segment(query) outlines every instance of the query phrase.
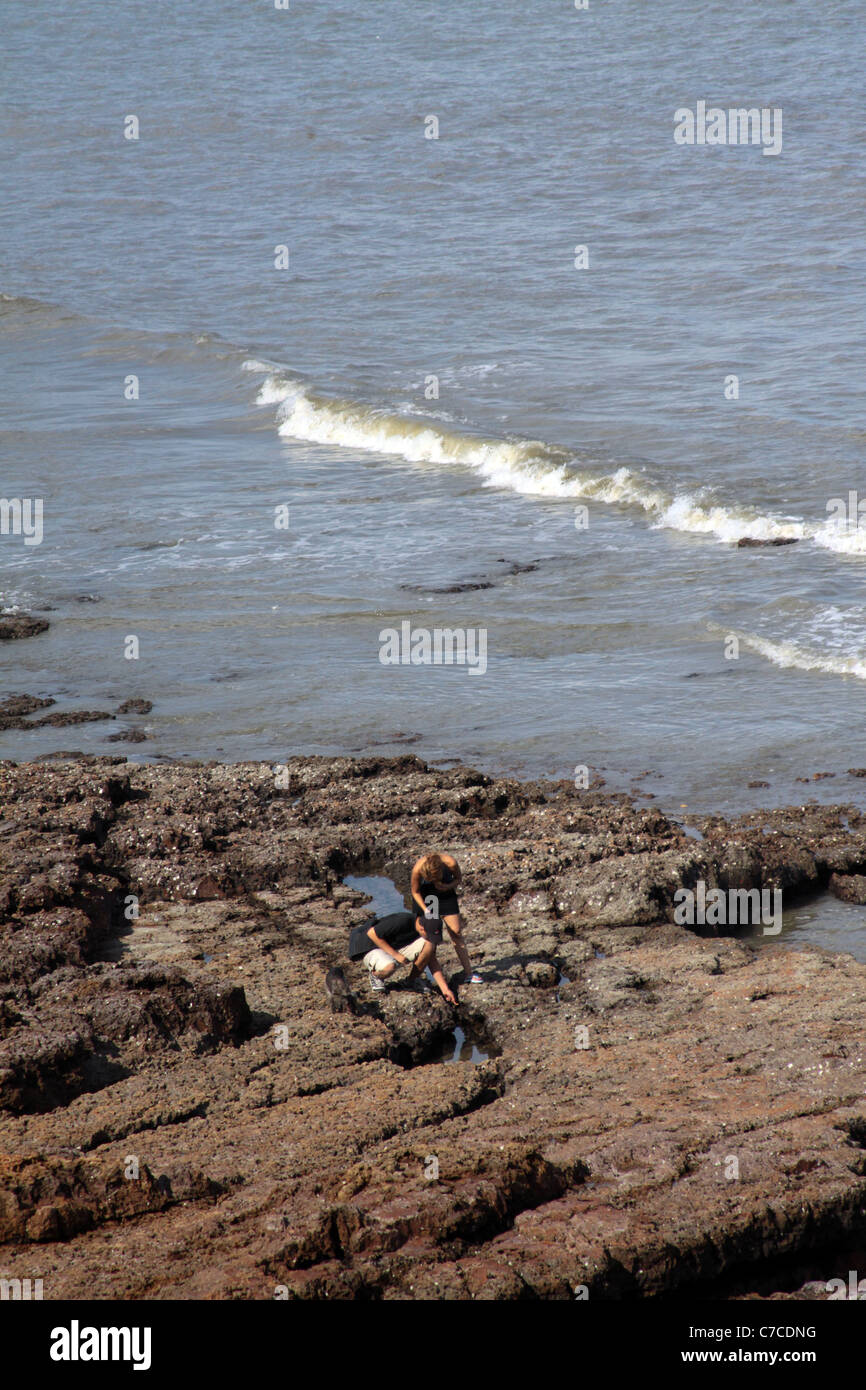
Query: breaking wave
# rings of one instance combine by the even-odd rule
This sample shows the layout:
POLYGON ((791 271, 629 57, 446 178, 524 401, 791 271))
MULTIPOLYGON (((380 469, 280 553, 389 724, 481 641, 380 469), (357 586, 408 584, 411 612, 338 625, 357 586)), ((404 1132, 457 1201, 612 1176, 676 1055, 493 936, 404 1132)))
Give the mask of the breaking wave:
POLYGON ((450 428, 447 420, 384 410, 358 401, 328 397, 315 392, 270 362, 253 359, 244 362, 244 370, 264 375, 256 400, 262 406, 277 406, 277 426, 282 437, 405 458, 411 462, 470 467, 490 486, 509 488, 524 495, 592 501, 641 509, 653 527, 709 537, 726 544, 811 540, 824 547, 853 555, 866 554, 866 530, 847 532, 838 526, 810 524, 801 518, 764 513, 746 506, 724 505, 699 492, 672 494, 641 472, 625 466, 607 474, 585 469, 576 453, 535 440, 489 438, 450 428))
POLYGON ((852 676, 866 681, 866 658, 809 650, 796 640, 788 641, 777 641, 757 636, 744 634, 741 639, 745 645, 778 666, 784 668, 794 668, 806 671, 816 671, 845 676, 852 676))

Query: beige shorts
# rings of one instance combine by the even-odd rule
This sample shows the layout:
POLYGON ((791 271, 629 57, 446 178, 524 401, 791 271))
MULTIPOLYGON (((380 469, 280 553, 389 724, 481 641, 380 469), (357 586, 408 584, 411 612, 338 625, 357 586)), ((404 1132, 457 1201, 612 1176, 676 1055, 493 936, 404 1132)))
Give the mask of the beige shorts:
MULTIPOLYGON (((363 955, 363 963, 370 969, 379 972, 390 965, 398 965, 382 948, 375 948, 363 955)), ((407 945, 396 949, 409 961, 414 961, 428 943, 420 936, 407 945)))

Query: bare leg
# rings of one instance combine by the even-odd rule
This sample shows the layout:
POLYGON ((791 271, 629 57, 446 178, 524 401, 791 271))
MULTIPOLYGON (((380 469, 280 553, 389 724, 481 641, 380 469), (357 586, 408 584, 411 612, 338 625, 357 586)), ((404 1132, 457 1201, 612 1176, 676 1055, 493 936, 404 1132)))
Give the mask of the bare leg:
POLYGON ((462 933, 463 921, 460 913, 442 918, 467 978, 472 974, 472 966, 462 933))

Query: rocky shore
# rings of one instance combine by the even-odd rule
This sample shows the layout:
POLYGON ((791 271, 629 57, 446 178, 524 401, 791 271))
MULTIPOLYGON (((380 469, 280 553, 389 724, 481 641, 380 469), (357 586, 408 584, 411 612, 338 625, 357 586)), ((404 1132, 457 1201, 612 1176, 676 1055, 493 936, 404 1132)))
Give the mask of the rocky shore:
MULTIPOLYGON (((119 756, 0 767, 0 1276, 43 1279, 45 1298, 468 1298, 807 1297, 814 1281, 866 1266, 866 966, 827 952, 747 943, 674 925, 674 895, 681 886, 782 889, 786 903, 828 887, 850 901, 866 897, 866 822, 852 806, 802 806, 699 824, 701 839, 629 797, 492 778, 463 767, 443 772, 405 758, 295 759, 276 770, 266 765, 129 765, 119 756), (412 861, 423 848, 447 848, 463 865, 468 939, 485 983, 461 989, 458 1010, 399 986, 375 998, 344 952, 350 927, 370 914, 365 896, 343 884, 346 875, 385 874, 404 890, 412 861), (456 1026, 487 1056, 482 1063, 450 1062, 456 1026), (331 999, 324 979, 339 964, 356 1003, 331 999)), ((445 970, 458 981, 456 957, 444 946, 445 970)))

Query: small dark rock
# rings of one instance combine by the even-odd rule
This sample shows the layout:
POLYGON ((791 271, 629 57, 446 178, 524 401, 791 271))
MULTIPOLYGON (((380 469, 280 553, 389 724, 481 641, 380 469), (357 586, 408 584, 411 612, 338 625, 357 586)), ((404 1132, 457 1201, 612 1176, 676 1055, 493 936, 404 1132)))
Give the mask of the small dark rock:
POLYGON ((49 627, 49 622, 44 619, 37 619, 27 614, 19 613, 0 615, 0 640, 14 640, 26 638, 46 631, 49 627))
POLYGON ((737 548, 775 547, 791 545, 797 543, 799 538, 777 538, 763 539, 748 537, 742 537, 737 542, 737 548))
POLYGON ((11 696, 0 702, 0 716, 19 716, 29 714, 38 709, 50 707, 56 703, 53 699, 47 698, 41 699, 37 697, 25 695, 11 696))
MULTIPOLYGON (((539 567, 539 561, 524 563, 514 561, 510 563, 507 572, 510 575, 515 575, 537 571, 539 567)), ((508 563, 503 558, 497 563, 508 563)))
POLYGON ((556 984, 558 973, 556 968, 551 962, 537 960, 528 962, 525 968, 527 980, 532 987, 539 988, 547 988, 556 984))
POLYGON ((866 904, 866 876, 858 874, 841 874, 833 873, 830 878, 828 884, 829 891, 842 901, 860 905, 866 904))
POLYGON ((78 762, 87 767, 100 763, 111 765, 123 764, 127 762, 126 757, 121 755, 97 755, 79 750, 59 750, 40 755, 33 759, 33 763, 46 763, 70 761, 78 762))
POLYGON ((458 594, 473 591, 491 589, 494 585, 493 581, 466 581, 444 586, 401 585, 401 588, 408 592, 441 595, 458 594))
POLYGON ((25 718, 0 715, 0 731, 17 730, 33 727, 25 718))
POLYGON ((198 901, 208 901, 221 899, 226 896, 213 876, 205 874, 192 890, 191 897, 198 901))
POLYGON ((104 720, 112 720, 116 717, 111 712, 97 711, 77 711, 56 712, 33 722, 26 727, 42 727, 46 726, 63 727, 104 720))
POLYGON ((145 699, 133 698, 125 701, 118 708, 116 713, 121 715, 126 714, 138 714, 145 715, 151 712, 153 708, 152 702, 145 699))
POLYGON ((332 1013, 349 1013, 355 1015, 358 1011, 358 1002, 354 995, 349 988, 341 967, 335 967, 328 970, 325 979, 325 987, 330 1003, 332 1013))

